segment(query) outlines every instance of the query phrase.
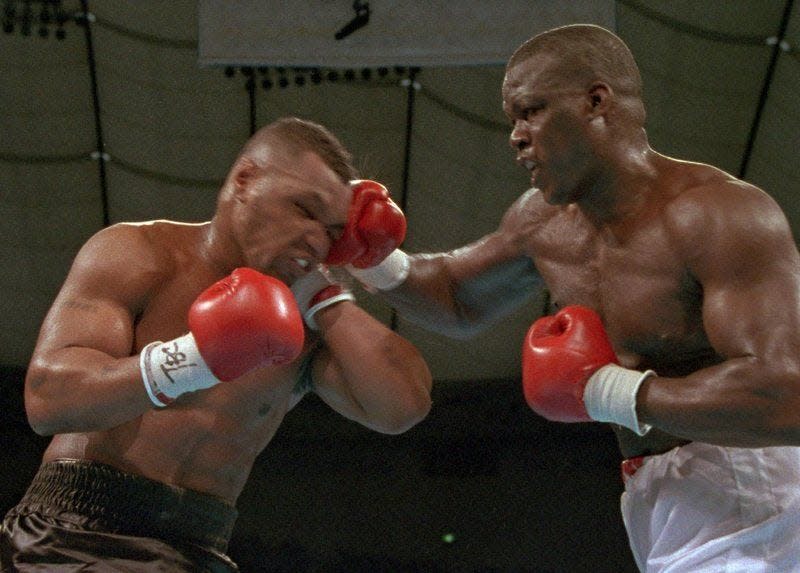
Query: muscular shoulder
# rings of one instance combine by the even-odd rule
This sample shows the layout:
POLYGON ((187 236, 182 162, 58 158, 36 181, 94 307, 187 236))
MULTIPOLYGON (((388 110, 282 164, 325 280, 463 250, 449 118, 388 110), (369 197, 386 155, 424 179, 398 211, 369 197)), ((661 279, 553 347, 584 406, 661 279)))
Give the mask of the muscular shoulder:
POLYGON ((759 188, 711 166, 699 164, 686 164, 684 173, 676 179, 664 212, 666 225, 678 245, 682 248, 687 259, 704 259, 714 254, 744 248, 750 245, 767 244, 780 245, 792 242, 788 221, 775 200, 759 188))
POLYGON ((123 298, 148 291, 153 286, 164 280, 170 266, 172 255, 167 238, 172 233, 170 229, 173 224, 164 220, 145 224, 119 223, 103 229, 91 237, 78 252, 68 278, 68 284, 99 295, 104 293, 115 294, 123 298))
POLYGON ((535 220, 540 221, 551 215, 552 208, 546 203, 541 192, 535 188, 530 188, 514 201, 504 215, 502 222, 502 226, 513 226, 518 225, 525 221, 535 220))
POLYGON ((163 267, 171 256, 168 241, 161 239, 165 228, 170 226, 169 222, 156 221, 148 223, 119 223, 100 230, 88 240, 79 252, 76 262, 88 263, 91 268, 101 271, 107 268, 120 267, 130 269, 131 272, 152 272, 163 267))
POLYGON ((505 236, 513 244, 524 244, 532 237, 541 230, 543 224, 555 216, 557 209, 547 204, 539 190, 535 188, 531 188, 521 195, 509 208, 504 215, 498 231, 505 236))

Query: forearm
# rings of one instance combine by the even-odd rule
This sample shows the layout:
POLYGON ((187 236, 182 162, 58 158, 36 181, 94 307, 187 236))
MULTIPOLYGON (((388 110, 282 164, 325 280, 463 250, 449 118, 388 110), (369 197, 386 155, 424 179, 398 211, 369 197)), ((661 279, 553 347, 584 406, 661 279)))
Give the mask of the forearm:
POLYGON ((25 395, 26 410, 31 427, 41 435, 76 432, 97 431, 117 426, 139 416, 153 407, 142 382, 138 356, 117 359, 97 350, 73 347, 60 350, 45 358, 39 357, 32 361, 26 378, 25 395))
POLYGON ((544 284, 531 259, 525 256, 498 254, 500 249, 493 244, 501 241, 490 237, 473 245, 448 253, 411 255, 408 274, 405 280, 395 288, 377 291, 403 318, 428 329, 451 337, 464 339, 474 337, 503 316, 508 315, 543 292, 544 284))
POLYGON ((447 254, 418 254, 411 256, 409 274, 402 284, 390 290, 378 290, 379 295, 406 320, 430 330, 456 338, 467 338, 474 335, 479 326, 476 316, 470 314, 470 310, 458 297, 459 284, 447 269, 447 254))
POLYGON ((640 420, 679 437, 721 445, 747 447, 761 447, 783 445, 800 445, 800 377, 789 372, 767 367, 754 357, 731 359, 719 365, 700 370, 684 378, 651 377, 644 382, 637 397, 637 412, 640 420))
POLYGON ((399 433, 408 429, 426 416, 430 408, 431 374, 423 358, 412 344, 392 331, 354 304, 340 303, 316 315, 327 352, 331 358, 323 367, 325 371, 314 377, 318 385, 317 392, 332 405, 338 404, 344 413, 373 429, 386 433, 399 433))

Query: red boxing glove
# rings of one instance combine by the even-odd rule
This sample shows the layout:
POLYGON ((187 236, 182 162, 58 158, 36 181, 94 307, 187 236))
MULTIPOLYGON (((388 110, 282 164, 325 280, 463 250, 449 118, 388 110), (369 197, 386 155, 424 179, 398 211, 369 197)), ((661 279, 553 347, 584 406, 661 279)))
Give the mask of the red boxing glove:
POLYGON ((588 414, 584 401, 584 390, 592 374, 605 365, 617 363, 617 359, 599 316, 589 308, 578 306, 567 306, 555 315, 543 317, 534 322, 527 333, 523 346, 523 358, 522 373, 524 394, 528 404, 534 411, 550 420, 565 422, 581 422, 595 419, 588 414))
POLYGON ((189 309, 188 320, 190 330, 188 334, 167 342, 156 341, 146 346, 140 354, 140 367, 145 387, 153 403, 163 407, 182 394, 211 387, 222 381, 232 380, 260 366, 286 364, 296 359, 302 351, 304 340, 303 321, 292 293, 283 282, 248 268, 239 268, 227 277, 215 283, 199 295, 189 309))
POLYGON ((199 295, 189 310, 188 319, 189 327, 195 338, 199 351, 216 377, 223 381, 232 380, 259 366, 287 364, 297 358, 302 350, 304 341, 304 331, 300 313, 289 287, 279 280, 249 268, 238 268, 229 276, 215 283, 199 295))
POLYGON ((404 214, 389 196, 388 190, 382 184, 369 180, 356 180, 351 182, 353 195, 348 213, 348 219, 341 237, 332 244, 325 262, 330 265, 344 265, 349 264, 356 268, 367 268, 377 265, 403 242, 406 232, 406 222, 404 214))

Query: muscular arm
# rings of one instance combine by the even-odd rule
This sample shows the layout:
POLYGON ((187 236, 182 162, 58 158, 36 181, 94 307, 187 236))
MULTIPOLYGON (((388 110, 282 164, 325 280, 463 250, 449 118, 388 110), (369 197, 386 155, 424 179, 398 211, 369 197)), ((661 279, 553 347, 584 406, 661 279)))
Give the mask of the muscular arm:
POLYGON ((424 327, 457 338, 467 338, 478 333, 494 321, 518 308, 542 290, 543 282, 525 248, 538 223, 538 217, 533 206, 539 200, 530 190, 513 204, 504 217, 498 230, 467 246, 445 253, 412 255, 409 276, 402 285, 390 291, 382 291, 383 296, 403 317, 424 327))
POLYGON ((703 324, 712 346, 726 360, 715 366, 702 369, 684 378, 650 378, 638 395, 637 408, 641 420, 673 434, 690 439, 726 445, 754 447, 787 444, 800 445, 800 259, 786 220, 775 203, 759 191, 740 183, 729 183, 725 193, 712 192, 710 201, 695 209, 690 205, 676 230, 685 248, 690 270, 703 286, 703 324))
POLYGON ((130 229, 115 227, 104 230, 89 240, 78 254, 62 288, 44 321, 27 373, 25 387, 25 402, 29 422, 36 432, 43 435, 104 429, 118 425, 139 415, 152 407, 141 382, 137 355, 132 357, 134 309, 140 303, 145 289, 144 280, 134 268, 135 252, 141 248, 130 229))
POLYGON ((423 358, 414 346, 351 302, 342 302, 320 311, 315 317, 325 346, 316 357, 312 368, 313 390, 328 404, 339 413, 376 431, 393 434, 404 432, 424 418, 430 409, 431 374, 423 358))

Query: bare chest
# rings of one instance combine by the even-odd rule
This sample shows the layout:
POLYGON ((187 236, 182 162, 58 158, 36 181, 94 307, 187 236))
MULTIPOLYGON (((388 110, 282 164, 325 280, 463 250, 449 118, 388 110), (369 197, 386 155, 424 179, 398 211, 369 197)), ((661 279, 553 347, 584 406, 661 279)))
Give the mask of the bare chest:
POLYGON ((531 239, 529 251, 549 288, 552 306, 556 309, 573 304, 587 305, 600 313, 621 363, 628 367, 646 367, 673 372, 696 367, 698 361, 713 360, 714 354, 703 330, 702 319, 702 288, 688 270, 678 251, 667 235, 654 224, 626 237, 624 241, 613 241, 584 224, 574 223, 558 232, 543 233, 531 239))
POLYGON ((256 458, 272 440, 287 413, 301 397, 295 391, 300 362, 291 365, 257 369, 236 380, 221 383, 211 388, 182 395, 165 409, 153 409, 129 423, 104 431, 83 436, 84 442, 77 444, 68 442, 51 446, 51 457, 86 457, 158 480, 209 493, 234 502, 244 486, 256 458))

